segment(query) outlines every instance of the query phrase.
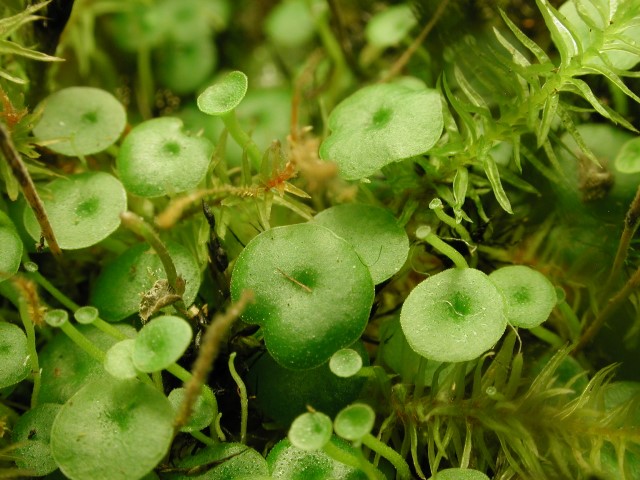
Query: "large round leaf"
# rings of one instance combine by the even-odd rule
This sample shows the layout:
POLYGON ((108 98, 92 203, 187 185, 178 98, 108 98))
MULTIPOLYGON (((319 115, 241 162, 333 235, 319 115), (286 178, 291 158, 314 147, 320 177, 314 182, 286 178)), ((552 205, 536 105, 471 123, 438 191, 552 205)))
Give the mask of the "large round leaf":
POLYGON ((136 380, 118 380, 107 375, 85 385, 64 405, 53 423, 51 435, 51 447, 54 459, 64 474, 73 480, 126 480, 139 478, 150 472, 167 453, 173 437, 173 410, 167 398, 155 388, 136 380))
POLYGON ((275 360, 287 368, 300 369, 313 368, 327 361, 334 352, 353 343, 363 332, 367 322, 374 295, 373 283, 369 271, 349 244, 324 227, 311 224, 297 224, 268 230, 254 238, 246 247, 236 261, 231 280, 232 299, 237 300, 245 289, 254 291, 255 301, 246 308, 241 318, 248 322, 263 326, 266 346, 275 360))
POLYGON ((0 388, 11 386, 23 380, 29 373, 30 367, 26 336, 22 329, 15 325, 5 322, 0 322, 0 388))
POLYGON ((45 99, 43 109, 42 116, 33 131, 40 142, 47 142, 47 147, 56 152, 70 156, 88 155, 102 151, 117 141, 123 131, 126 124, 126 113, 122 104, 111 94, 101 89, 90 87, 70 87, 55 92, 45 99))
POLYGON ((179 480, 189 480, 193 479, 200 480, 244 480, 260 478, 268 475, 268 466, 264 457, 254 449, 240 443, 230 442, 228 443, 219 443, 201 450, 194 455, 183 459, 179 464, 180 468, 196 467, 202 465, 211 464, 212 468, 199 475, 179 475, 170 477, 179 480))
POLYGON ((51 454, 50 441, 50 434, 53 422, 63 405, 48 403, 44 403, 36 406, 22 415, 14 427, 12 433, 12 441, 18 445, 12 453, 16 458, 16 465, 21 468, 27 469, 32 472, 34 476, 42 476, 52 472, 58 468, 51 454))
POLYGON ((495 344, 504 333, 507 323, 503 298, 488 276, 478 270, 470 268, 452 268, 429 277, 412 290, 403 305, 400 318, 402 329, 411 348, 419 354, 429 359, 444 362, 459 362, 475 359, 495 344))
POLYGON ((133 363, 138 370, 145 372, 152 372, 159 371, 169 366, 180 358, 190 343, 192 335, 191 327, 186 320, 180 317, 166 315, 154 318, 139 331, 133 347, 132 358, 133 363))
POLYGON ((20 265, 23 251, 23 244, 16 228, 11 220, 4 212, 0 211, 0 244, 3 248, 0 248, 0 282, 4 281, 16 273, 20 265))
POLYGON ((443 127, 443 118, 440 94, 437 90, 427 89, 417 89, 398 84, 380 84, 362 88, 339 104, 332 112, 329 119, 330 136, 324 140, 320 148, 320 158, 334 161, 339 165, 341 174, 345 179, 359 179, 370 176, 386 165, 400 160, 426 153, 440 137, 443 127))
POLYGON ((403 228, 399 226, 391 212, 380 207, 361 204, 344 204, 324 210, 314 217, 314 222, 326 227, 351 244, 370 271, 374 283, 378 284, 389 278, 401 268, 407 257, 409 250, 409 239, 403 228))
MULTIPOLYGON (((126 193, 120 181, 111 175, 103 172, 87 172, 55 180, 40 189, 46 211, 59 246, 63 249, 80 249, 96 244, 114 232, 120 226, 120 215, 127 207, 126 193)), ((37 241, 40 237, 40 228, 32 209, 24 209, 24 224, 30 235, 37 241)))

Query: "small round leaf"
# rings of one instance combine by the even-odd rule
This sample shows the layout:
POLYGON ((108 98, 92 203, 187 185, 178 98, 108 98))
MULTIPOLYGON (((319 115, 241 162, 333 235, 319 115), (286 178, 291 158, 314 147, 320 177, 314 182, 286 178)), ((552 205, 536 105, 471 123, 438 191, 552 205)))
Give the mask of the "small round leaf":
POLYGON ((99 317, 99 313, 98 309, 92 306, 84 306, 77 309, 74 313, 74 317, 77 322, 83 324, 88 324, 92 323, 99 317))
POLYGON ((67 311, 62 309, 51 309, 46 312, 44 316, 44 320, 49 326, 57 328, 67 323, 69 319, 69 315, 67 311))
POLYGON ((17 326, 6 322, 0 322, 0 388, 4 388, 18 383, 29 375, 30 368, 29 357, 27 345, 27 339, 24 331, 17 326))
MULTIPOLYGON (((58 244, 63 249, 79 249, 91 246, 105 239, 120 226, 120 213, 126 210, 127 204, 126 192, 119 180, 109 174, 101 172, 87 172, 55 180, 40 189, 41 196, 58 244)), ((40 228, 32 210, 27 208, 24 212, 24 224, 30 235, 37 241, 40 237, 40 228)))
POLYGON ((231 284, 232 299, 237 300, 245 289, 253 291, 256 300, 247 307, 242 315, 243 321, 263 326, 266 347, 276 361, 287 368, 306 369, 315 367, 327 361, 335 351, 350 345, 358 339, 366 327, 374 293, 373 283, 369 271, 349 244, 322 226, 311 224, 297 224, 271 229, 252 239, 237 259, 232 275, 231 284))
MULTIPOLYGON (((203 387, 203 390, 197 399, 193 407, 193 411, 186 425, 181 428, 181 431, 186 432, 199 431, 210 425, 214 421, 214 416, 218 409, 216 399, 212 391, 207 387, 203 387)), ((186 395, 186 388, 180 387, 172 390, 168 396, 168 398, 177 415, 186 395)))
POLYGON ((23 244, 16 228, 11 220, 4 212, 0 211, 0 244, 3 248, 0 248, 0 283, 14 275, 19 269, 23 251, 23 244))
POLYGON ((369 269, 374 283, 378 284, 394 275, 403 265, 408 255, 409 249, 409 239, 403 228, 398 225, 393 215, 386 209, 374 206, 361 204, 343 204, 326 209, 314 217, 315 222, 329 229, 352 245, 364 263, 369 269))
POLYGON ((206 173, 213 151, 213 146, 207 138, 191 136, 184 132, 182 120, 174 117, 162 117, 145 121, 134 127, 122 143, 116 160, 116 164, 121 180, 128 192, 144 197, 156 197, 171 193, 182 192, 196 187, 206 173))
POLYGON ((134 379, 137 375, 137 371, 133 363, 132 357, 135 341, 132 339, 125 339, 113 345, 105 354, 104 366, 105 370, 115 378, 124 379, 134 379))
POLYGON ((12 431, 12 442, 20 444, 12 453, 16 458, 16 465, 21 468, 30 470, 34 476, 44 476, 58 468, 51 454, 50 441, 50 434, 53 422, 62 407, 60 404, 42 403, 24 413, 16 423, 12 431))
POLYGON ((427 89, 416 89, 398 84, 380 84, 364 87, 340 103, 332 112, 329 118, 329 127, 332 133, 323 142, 320 148, 321 159, 336 161, 344 178, 354 180, 370 176, 386 165, 401 160, 426 153, 439 139, 443 128, 443 118, 440 94, 437 90, 427 89))
POLYGON ((73 480, 125 480, 140 478, 151 471, 167 453, 173 437, 173 409, 164 395, 155 388, 135 380, 120 380, 107 376, 86 384, 64 405, 53 423, 51 434, 51 447, 54 459, 64 474, 73 480))
POLYGON ((507 324, 503 297, 487 276, 478 270, 470 268, 458 269, 454 267, 427 278, 412 290, 403 305, 400 318, 401 327, 410 346, 415 352, 429 359, 444 362, 460 362, 475 359, 495 344, 505 331, 507 324))
POLYGON ((615 159, 615 166, 618 171, 625 173, 636 173, 640 172, 640 137, 637 137, 630 140, 623 145, 615 159))
POLYGON ((133 363, 137 369, 143 372, 152 372, 159 371, 169 366, 181 357, 191 341, 192 335, 192 329, 188 322, 180 317, 172 316, 161 316, 153 319, 142 328, 136 337, 132 357, 133 363))
POLYGON ((362 368, 363 362, 359 353, 352 349, 348 348, 349 349, 340 349, 333 354, 329 361, 329 368, 337 377, 346 378, 353 376, 362 368))
POLYGON ((489 278, 503 295, 505 300, 505 312, 508 322, 513 325, 525 328, 533 328, 546 321, 557 302, 556 290, 554 286, 543 274, 524 265, 514 265, 501 268, 491 273, 489 278))
POLYGON ((354 441, 358 441, 371 432, 375 422, 375 412, 370 406, 362 403, 358 403, 349 406, 340 411, 334 421, 334 426, 336 434, 347 440, 354 441))
POLYGON ((397 45, 404 39, 417 24, 417 21, 410 5, 406 4, 398 4, 400 5, 391 6, 385 10, 373 16, 365 28, 365 37, 370 44, 380 48, 385 48, 397 45))
POLYGON ((232 71, 217 82, 207 88, 197 99, 198 108, 203 112, 207 114, 216 116, 223 115, 230 112, 238 106, 246 94, 248 86, 248 78, 242 71, 232 71))
POLYGON ((320 412, 307 412, 297 417, 291 425, 288 433, 288 437, 292 445, 303 450, 310 451, 320 450, 326 443, 330 441, 332 434, 332 423, 330 418, 326 415, 320 412))
POLYGON ((101 89, 90 87, 70 87, 58 91, 45 98, 42 116, 33 131, 40 142, 47 142, 47 147, 56 152, 70 156, 88 155, 102 151, 117 141, 123 131, 126 124, 126 113, 122 104, 111 94, 101 89))

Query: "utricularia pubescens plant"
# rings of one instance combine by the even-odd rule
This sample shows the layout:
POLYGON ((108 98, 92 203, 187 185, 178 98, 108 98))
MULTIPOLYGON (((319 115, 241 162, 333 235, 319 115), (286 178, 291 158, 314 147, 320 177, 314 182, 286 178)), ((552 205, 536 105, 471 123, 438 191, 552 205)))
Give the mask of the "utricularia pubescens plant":
POLYGON ((460 0, 387 2, 176 0, 104 0, 37 3, 11 0, 0 6, 0 471, 2 478, 304 480, 593 478, 640 479, 640 417, 638 297, 640 266, 635 236, 640 220, 639 76, 640 0, 602 0, 466 2, 460 0))

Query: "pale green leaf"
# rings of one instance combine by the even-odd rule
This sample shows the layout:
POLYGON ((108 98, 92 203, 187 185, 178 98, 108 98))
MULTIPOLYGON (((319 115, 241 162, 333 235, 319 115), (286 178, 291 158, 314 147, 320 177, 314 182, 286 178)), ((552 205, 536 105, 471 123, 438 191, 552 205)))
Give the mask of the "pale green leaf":
POLYGON ((500 9, 500 14, 503 20, 514 35, 526 48, 530 50, 541 64, 551 63, 550 59, 547 55, 542 48, 541 48, 533 41, 528 37, 509 19, 504 11, 500 9))
POLYGON ((41 61, 64 61, 64 59, 48 55, 38 51, 26 48, 14 42, 6 40, 0 40, 0 55, 4 54, 21 56, 23 57, 41 61))
POLYGON ((592 71, 600 74, 606 77, 614 84, 623 92, 635 101, 640 103, 640 97, 637 95, 626 86, 622 80, 612 69, 607 66, 603 64, 598 64, 593 62, 588 65, 583 65, 583 69, 588 71, 592 71))
POLYGON ((502 185, 500 178, 500 173, 496 164, 491 155, 487 154, 481 158, 483 168, 490 183, 495 196, 498 202, 505 211, 509 213, 513 213, 511 207, 510 202, 502 185))
POLYGON ((543 17, 552 39, 558 50, 561 56, 562 65, 567 66, 573 57, 579 56, 582 52, 581 46, 576 36, 569 26, 570 25, 566 18, 548 3, 548 0, 536 0, 536 3, 543 17))
POLYGON ((537 136, 537 146, 540 147, 547 137, 556 113, 559 101, 559 94, 555 93, 548 96, 545 102, 542 113, 542 118, 538 125, 536 134, 537 136))

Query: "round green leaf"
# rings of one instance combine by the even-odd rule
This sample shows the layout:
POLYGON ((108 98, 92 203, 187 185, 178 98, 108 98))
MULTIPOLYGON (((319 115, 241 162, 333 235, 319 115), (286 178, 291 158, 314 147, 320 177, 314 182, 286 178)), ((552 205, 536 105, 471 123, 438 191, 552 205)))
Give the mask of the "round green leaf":
POLYGON ((173 437, 173 409, 164 395, 155 388, 135 380, 119 380, 106 376, 86 384, 64 405, 53 423, 51 434, 51 447, 54 459, 64 474, 73 480, 127 480, 141 477, 148 473, 160 462, 167 452, 173 437))
POLYGON ((488 476, 481 472, 477 470, 472 469, 452 468, 441 470, 435 475, 428 480, 490 480, 488 476))
POLYGON ((158 2, 151 3, 143 2, 127 2, 120 7, 121 11, 116 12, 111 16, 109 25, 112 33, 112 38, 117 46, 124 50, 133 52, 153 48, 160 44, 171 26, 172 18, 166 16, 164 11, 158 7, 158 2))
POLYGON ((206 173, 213 151, 213 146, 210 141, 202 137, 193 137, 184 132, 182 120, 174 117, 162 117, 145 121, 133 128, 122 143, 116 160, 116 164, 121 180, 128 192, 144 197, 156 197, 171 193, 182 192, 196 187, 206 173))
POLYGON ((338 350, 352 344, 364 332, 373 300, 374 290, 369 271, 349 244, 324 227, 311 224, 298 224, 270 229, 250 241, 236 261, 231 280, 231 296, 236 301, 245 289, 253 291, 256 300, 245 309, 242 320, 263 326, 266 347, 276 361, 287 368, 306 369, 318 366, 326 361, 338 350))
POLYGON ((404 39, 417 24, 417 21, 410 5, 406 4, 392 6, 381 12, 373 16, 365 28, 365 37, 370 44, 380 48, 387 48, 398 44, 404 39))
POLYGON ((99 313, 98 309, 92 306, 84 306, 77 309, 74 313, 74 317, 77 322, 83 324, 88 324, 92 323, 99 317, 99 313))
POLYGON ((237 107, 244 97, 248 87, 248 78, 242 71, 232 71, 217 82, 207 88, 203 93, 198 96, 197 101, 198 108, 203 112, 207 114, 216 116, 225 114, 230 112, 237 107))
POLYGON ((162 49, 158 51, 156 66, 158 73, 158 78, 162 84, 177 94, 183 95, 194 91, 209 79, 215 68, 217 61, 217 52, 214 41, 209 36, 205 36, 179 42, 170 42, 162 49))
MULTIPOLYGON (((121 321, 139 310, 142 293, 149 291, 157 280, 166 278, 161 261, 147 243, 135 245, 126 251, 105 267, 97 278, 92 292, 91 303, 98 308, 103 319, 113 322, 121 321)), ((185 279, 186 283, 183 299, 187 305, 192 303, 196 296, 200 285, 200 271, 196 261, 188 250, 179 244, 168 241, 166 246, 180 276, 185 279)))
MULTIPOLYGON (((194 404, 193 411, 186 425, 181 428, 181 431, 186 432, 199 431, 210 425, 214 421, 214 416, 218 410, 216 399, 209 387, 205 387, 194 404)), ((175 414, 177 414, 186 396, 186 388, 180 387, 172 390, 168 396, 168 398, 174 409, 175 414)))
POLYGON ((362 367, 363 363, 360 354, 354 350, 349 348, 350 349, 340 349, 333 354, 329 361, 329 368, 337 377, 347 378, 356 374, 362 367))
POLYGON ((524 265, 514 265, 501 268, 491 273, 489 278, 503 295, 505 300, 505 312, 508 322, 513 325, 525 328, 533 328, 546 321, 557 302, 556 290, 554 286, 543 274, 524 265))
POLYGON ((320 412, 307 412, 297 417, 291 425, 288 433, 288 437, 292 444, 298 448, 309 451, 320 450, 330 439, 332 435, 332 423, 330 418, 326 415, 320 412))
POLYGON ((58 404, 45 403, 40 404, 23 414, 13 428, 12 433, 12 442, 21 444, 11 453, 16 457, 16 465, 20 468, 31 470, 34 476, 44 476, 58 468, 51 454, 50 441, 50 435, 53 422, 62 407, 58 404))
POLYGON ((329 229, 352 245, 365 265, 369 268, 374 284, 378 284, 394 275, 403 265, 408 255, 409 249, 409 239, 404 229, 399 226, 391 212, 383 208, 364 204, 343 204, 324 210, 314 217, 315 222, 329 229))
MULTIPOLYGON (((354 376, 347 378, 339 377, 331 371, 327 362, 315 368, 303 370, 291 370, 282 366, 273 359, 266 351, 250 369, 247 378, 247 386, 256 399, 257 406, 264 415, 284 426, 289 426, 297 416, 307 411, 307 405, 332 417, 345 406, 356 400, 364 385, 366 378, 361 376, 354 376)), ((368 364, 369 360, 364 344, 359 340, 349 348, 357 351, 360 357, 360 364, 368 364)))
POLYGON ((267 462, 263 456, 255 450, 241 443, 229 442, 207 447, 199 451, 194 455, 181 460, 178 466, 182 468, 189 468, 210 464, 214 466, 200 475, 180 475, 172 478, 179 480, 189 480, 193 479, 206 480, 255 480, 269 475, 267 462))
POLYGON ((293 48, 303 46, 313 38, 315 30, 315 22, 310 10, 309 4, 304 0, 286 0, 276 5, 270 12, 264 23, 265 33, 273 44, 285 48, 293 48))
POLYGON ((145 372, 152 372, 159 371, 167 367, 180 358, 189 345, 192 337, 192 329, 188 322, 182 318, 174 316, 161 316, 153 319, 140 330, 135 340, 132 357, 133 363, 138 370, 145 372))
MULTIPOLYGON (((109 376, 105 371, 102 364, 92 357, 79 347, 63 332, 59 332, 50 340, 46 344, 39 352, 39 362, 42 370, 41 375, 41 387, 37 399, 39 403, 64 403, 85 384, 94 379, 104 378, 109 376)), ((77 329, 90 341, 97 347, 105 352, 118 340, 91 325, 77 325, 77 329)), ((116 325, 115 327, 129 337, 135 336, 136 331, 131 325, 116 325)))
POLYGON ((470 268, 458 269, 454 268, 436 274, 426 279, 412 290, 403 305, 400 318, 402 329, 411 348, 417 353, 429 359, 444 362, 460 362, 475 359, 496 343, 505 331, 507 324, 503 297, 487 276, 478 270, 470 268))
POLYGON ((354 441, 358 441, 371 432, 375 422, 375 412, 370 406, 362 403, 358 403, 348 406, 339 412, 334 421, 334 426, 336 434, 347 440, 354 441))
POLYGON ((4 212, 0 211, 0 245, 3 245, 0 249, 0 283, 14 275, 19 268, 23 252, 23 244, 16 228, 11 220, 4 212))
MULTIPOLYGON (((79 249, 91 246, 105 239, 120 226, 120 213, 126 210, 127 204, 126 192, 119 180, 109 174, 101 172, 88 172, 54 180, 39 190, 57 242, 62 249, 79 249)), ((24 209, 24 224, 30 235, 37 241, 40 237, 40 228, 32 209, 24 209)))
POLYGON ((137 371, 133 363, 132 357, 135 340, 131 339, 125 339, 113 345, 106 353, 104 363, 104 369, 115 378, 124 379, 134 379, 137 375, 137 371))
MULTIPOLYGON (((286 438, 279 442, 272 448, 267 457, 267 461, 273 479, 284 480, 365 480, 369 478, 363 471, 355 469, 333 459, 323 451, 309 451, 298 448, 291 444, 290 440, 286 438)), ((330 441, 335 446, 347 452, 357 455, 359 451, 343 440, 333 436, 330 441)))
POLYGON ((636 173, 640 172, 640 137, 633 138, 635 139, 630 140, 623 145, 615 159, 615 166, 618 171, 625 173, 636 173))
POLYGON ((443 120, 440 94, 437 90, 427 89, 416 89, 397 84, 379 84, 362 88, 339 104, 332 112, 329 118, 329 127, 332 133, 323 142, 320 148, 320 155, 322 159, 335 161, 340 168, 341 174, 346 179, 360 179, 370 176, 388 164, 425 153, 433 146, 440 137, 443 127, 443 120))
POLYGON ((27 345, 27 339, 24 331, 17 326, 6 322, 0 322, 0 388, 4 388, 16 384, 26 378, 30 370, 29 355, 27 345))
POLYGON ((44 101, 42 116, 33 131, 39 142, 46 142, 48 148, 58 153, 70 156, 88 155, 102 151, 117 141, 123 131, 126 124, 126 113, 122 104, 111 94, 101 89, 90 87, 70 87, 58 91, 48 96, 44 101))

